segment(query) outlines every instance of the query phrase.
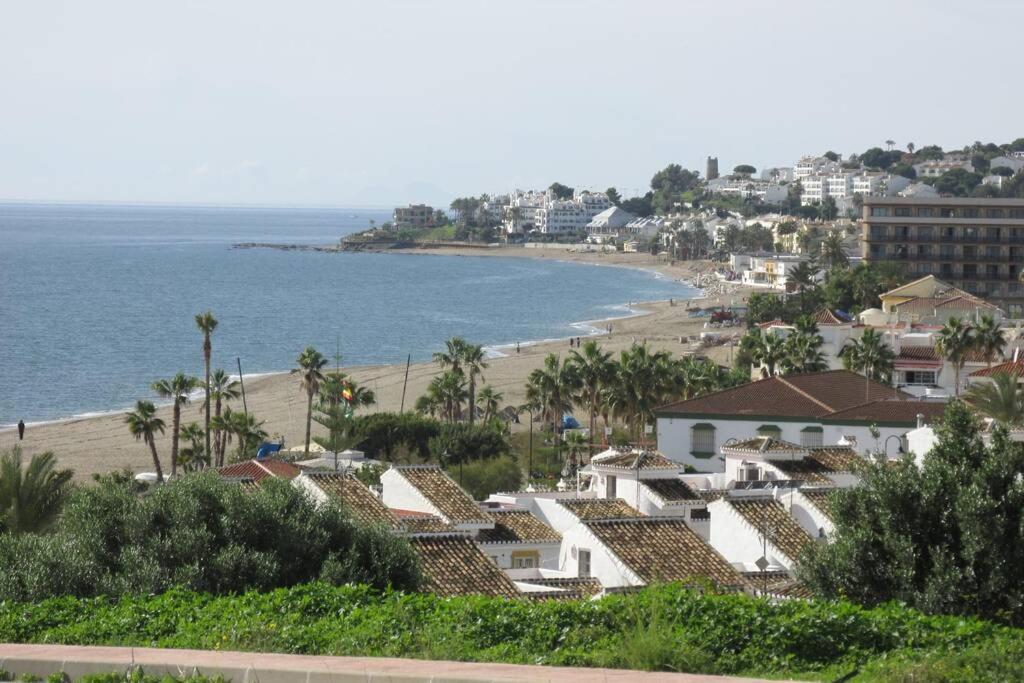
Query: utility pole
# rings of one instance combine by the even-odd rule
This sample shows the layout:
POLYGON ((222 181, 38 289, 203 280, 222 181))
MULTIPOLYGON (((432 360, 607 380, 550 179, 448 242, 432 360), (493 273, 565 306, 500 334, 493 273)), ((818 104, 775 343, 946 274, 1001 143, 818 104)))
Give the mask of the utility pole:
POLYGON ((241 365, 240 361, 240 357, 236 357, 238 367, 239 375, 239 380, 241 389, 243 404, 243 410, 246 417, 248 416, 245 391, 241 365))

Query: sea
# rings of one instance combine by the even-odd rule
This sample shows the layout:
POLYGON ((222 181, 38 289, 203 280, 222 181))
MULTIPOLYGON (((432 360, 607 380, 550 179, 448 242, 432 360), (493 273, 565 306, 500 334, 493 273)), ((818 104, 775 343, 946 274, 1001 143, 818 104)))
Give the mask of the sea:
POLYGON ((194 314, 211 309, 219 323, 213 338, 213 365, 237 374, 239 360, 245 375, 287 371, 305 346, 313 346, 332 359, 340 351, 343 366, 426 360, 455 334, 487 347, 493 356, 520 344, 592 333, 596 329, 582 322, 628 316, 630 302, 696 297, 698 290, 644 270, 537 259, 234 249, 237 242, 326 244, 390 218, 388 211, 353 209, 0 203, 0 426, 68 418, 127 408, 140 398, 155 399, 148 385, 179 372, 202 374, 201 337, 194 324, 194 314))

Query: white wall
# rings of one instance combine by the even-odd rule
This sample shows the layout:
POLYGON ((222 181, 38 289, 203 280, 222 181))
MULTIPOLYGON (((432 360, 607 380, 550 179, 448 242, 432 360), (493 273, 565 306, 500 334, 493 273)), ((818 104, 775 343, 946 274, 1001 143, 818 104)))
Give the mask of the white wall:
POLYGON ((422 512, 442 516, 439 511, 414 487, 395 469, 389 469, 381 474, 382 494, 382 501, 387 507, 391 508, 422 512))
POLYGON ((811 501, 801 494, 799 490, 795 490, 783 495, 780 499, 783 505, 789 509, 791 516, 814 538, 818 538, 822 529, 828 536, 834 532, 834 526, 831 520, 820 511, 811 501))
POLYGON ((558 569, 559 565, 561 547, 560 543, 477 543, 483 553, 494 560, 500 569, 512 569, 512 553, 537 552, 539 557, 539 568, 558 569))
POLYGON ((562 571, 569 576, 578 576, 578 549, 590 550, 591 555, 591 576, 597 578, 604 587, 636 586, 645 584, 642 580, 620 562, 616 556, 582 523, 578 523, 564 534, 561 548, 560 563, 562 571))
MULTIPOLYGON (((725 472, 725 458, 719 454, 723 444, 730 439, 743 440, 756 437, 758 427, 768 423, 780 427, 782 439, 799 445, 801 441, 801 430, 809 426, 821 426, 816 422, 788 422, 770 418, 753 420, 724 420, 710 416, 697 419, 661 417, 657 418, 658 450, 667 457, 677 462, 691 466, 701 472, 725 472), (691 428, 697 423, 710 423, 716 425, 715 444, 716 455, 707 459, 691 456, 691 428)), ((835 443, 826 437, 824 443, 835 443)))
POLYGON ((792 568, 794 562, 771 543, 767 543, 767 553, 757 530, 732 508, 726 500, 720 499, 709 504, 708 508, 711 513, 710 534, 710 545, 730 563, 751 567, 764 553, 771 564, 788 569, 792 568))
POLYGON ((853 425, 839 425, 823 424, 823 440, 825 444, 836 444, 844 436, 854 436, 857 442, 854 449, 862 455, 868 456, 879 450, 884 450, 889 458, 898 458, 902 455, 898 452, 899 445, 906 447, 900 439, 913 428, 909 426, 903 427, 893 427, 879 426, 878 430, 880 434, 877 444, 871 435, 869 426, 853 425))

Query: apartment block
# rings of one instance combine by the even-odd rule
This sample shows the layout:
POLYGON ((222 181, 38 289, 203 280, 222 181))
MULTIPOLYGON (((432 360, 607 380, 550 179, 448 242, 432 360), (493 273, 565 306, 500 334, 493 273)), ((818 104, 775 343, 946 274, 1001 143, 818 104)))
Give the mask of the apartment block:
POLYGON ((393 214, 393 223, 395 228, 423 228, 433 226, 434 209, 427 205, 419 204, 395 208, 393 214))
POLYGON ((861 224, 863 257, 869 262, 896 262, 913 278, 933 275, 958 288, 988 300, 1005 310, 1011 318, 1024 318, 1024 286, 1019 279, 1024 265, 1024 200, 1018 199, 874 197, 864 199, 861 224))

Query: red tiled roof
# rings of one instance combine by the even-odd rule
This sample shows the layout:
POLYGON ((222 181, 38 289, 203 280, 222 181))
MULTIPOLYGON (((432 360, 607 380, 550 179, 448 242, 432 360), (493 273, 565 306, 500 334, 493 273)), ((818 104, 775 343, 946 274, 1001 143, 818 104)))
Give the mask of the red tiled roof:
POLYGON ((474 594, 504 597, 518 597, 521 593, 503 571, 494 564, 480 549, 475 542, 465 535, 443 535, 413 536, 409 540, 419 556, 421 569, 425 580, 424 588, 442 597, 474 594))
POLYGON ((588 529, 644 582, 684 580, 706 577, 721 586, 743 586, 746 582, 721 555, 689 528, 684 520, 677 518, 641 518, 635 519, 590 521, 586 523, 588 529))
MULTIPOLYGON (((845 370, 822 372, 768 378, 661 407, 656 410, 656 415, 670 417, 677 414, 699 414, 733 416, 751 415, 789 417, 820 417, 864 403, 866 391, 864 376, 845 370)), ((914 397, 872 380, 868 382, 868 398, 873 399, 892 398, 894 394, 906 400, 914 397)))
POLYGON ((580 520, 615 519, 631 517, 644 517, 644 515, 619 498, 612 499, 560 499, 559 503, 580 520))
POLYGON ((943 417, 946 405, 944 402, 928 401, 893 400, 880 400, 859 405, 833 413, 822 418, 822 422, 833 423, 841 423, 849 421, 879 422, 886 423, 899 423, 908 425, 916 425, 916 416, 920 414, 924 415, 925 423, 929 424, 943 417))
POLYGON ((702 499, 687 483, 680 479, 642 479, 641 484, 646 487, 657 496, 669 504, 681 502, 702 501, 702 499))
POLYGON ((251 478, 257 483, 269 476, 292 480, 299 475, 301 471, 297 466, 283 461, 269 458, 261 460, 252 459, 218 468, 217 472, 222 476, 251 478))
POLYGON ((980 369, 970 373, 970 377, 990 377, 1004 373, 1019 377, 1024 374, 1024 359, 1015 361, 1008 361, 994 366, 980 369))
POLYGON ((478 534, 477 540, 481 543, 558 543, 562 540, 560 534, 526 510, 495 510, 491 512, 495 520, 495 528, 481 530, 478 534))
POLYGON ((942 359, 937 350, 931 346, 906 346, 901 348, 899 353, 896 358, 897 362, 904 359, 909 360, 922 361, 920 360, 941 362, 942 359))
POLYGON ((331 499, 348 511, 354 519, 364 524, 384 524, 391 528, 397 528, 400 522, 391 511, 360 481, 354 475, 332 472, 309 472, 306 476, 316 486, 331 499))
POLYGON ((397 472, 427 499, 446 520, 454 524, 465 523, 482 523, 493 522, 492 515, 480 509, 479 505, 440 468, 432 465, 413 465, 411 466, 397 466, 392 468, 397 472))
POLYGON ((852 324, 852 321, 843 320, 837 316, 829 309, 822 309, 816 313, 813 317, 814 322, 819 326, 841 325, 852 324))
POLYGON ((810 535, 796 522, 779 501, 769 498, 749 497, 737 498, 726 497, 727 502, 759 533, 765 533, 769 541, 773 544, 792 561, 796 561, 805 545, 812 541, 810 535))
POLYGON ((808 449, 808 453, 805 458, 798 460, 773 461, 771 464, 792 480, 799 480, 809 484, 822 485, 832 485, 834 482, 829 475, 854 472, 865 460, 850 447, 841 447, 833 446, 808 449))
POLYGON ((761 328, 762 330, 767 329, 774 326, 783 326, 788 324, 782 320, 777 318, 773 320, 761 323, 757 323, 757 327, 761 328))
POLYGON ((825 517, 831 520, 833 519, 832 504, 831 499, 834 489, 824 488, 812 488, 814 489, 800 488, 799 493, 809 500, 825 517))
POLYGON ((680 464, 669 459, 659 453, 651 451, 631 452, 617 452, 604 455, 595 456, 591 463, 596 466, 627 470, 674 470, 682 472, 683 468, 680 464))

